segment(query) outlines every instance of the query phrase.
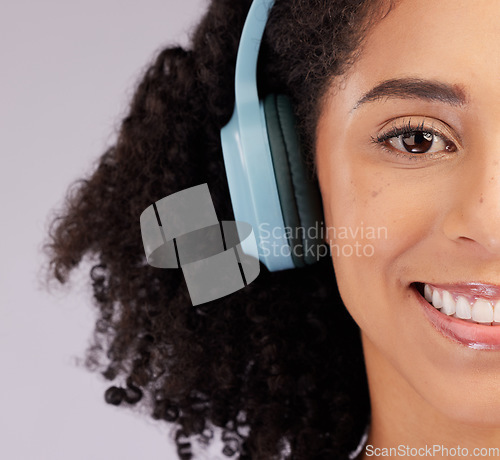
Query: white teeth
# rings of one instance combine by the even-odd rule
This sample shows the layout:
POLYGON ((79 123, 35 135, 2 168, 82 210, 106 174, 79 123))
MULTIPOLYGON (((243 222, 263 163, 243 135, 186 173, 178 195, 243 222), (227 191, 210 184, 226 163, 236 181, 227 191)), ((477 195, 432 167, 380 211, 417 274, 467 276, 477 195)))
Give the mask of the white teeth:
POLYGON ((441 311, 446 314, 450 316, 454 314, 456 310, 456 308, 454 300, 451 295, 448 291, 443 291, 442 302, 442 307, 441 311))
POLYGON ((432 294, 432 303, 434 307, 438 309, 442 308, 442 300, 440 295, 438 291, 436 290, 434 290, 432 294))
POLYGON ((456 303, 456 316, 459 318, 466 319, 470 319, 472 318, 471 307, 469 303, 464 297, 460 296, 459 296, 456 303))
POLYGON ((464 295, 460 295, 455 299, 453 294, 443 289, 434 288, 430 285, 424 284, 424 298, 437 309, 441 309, 441 312, 449 316, 484 324, 500 325, 500 300, 492 301, 482 298, 474 300, 469 299, 464 295), (474 303, 471 308, 472 301, 474 303))
POLYGON ((472 319, 477 322, 490 323, 493 321, 493 308, 490 302, 483 299, 477 299, 472 308, 472 319))
POLYGON ((430 286, 426 284, 425 285, 424 290, 424 294, 425 298, 428 302, 432 302, 432 290, 430 286))
POLYGON ((500 300, 498 301, 497 301, 494 307, 494 316, 493 321, 495 322, 499 322, 500 324, 500 300))

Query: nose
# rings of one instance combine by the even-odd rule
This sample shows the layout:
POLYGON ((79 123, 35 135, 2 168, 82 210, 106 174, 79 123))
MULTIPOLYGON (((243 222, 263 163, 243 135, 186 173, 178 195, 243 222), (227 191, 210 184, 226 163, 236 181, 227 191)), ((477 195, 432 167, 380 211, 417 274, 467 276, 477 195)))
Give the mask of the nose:
POLYGON ((485 256, 492 255, 500 257, 500 141, 496 147, 496 155, 471 155, 470 160, 463 164, 463 171, 460 175, 459 184, 455 183, 454 190, 454 198, 444 220, 443 229, 446 237, 473 250, 476 255, 478 250, 485 256))

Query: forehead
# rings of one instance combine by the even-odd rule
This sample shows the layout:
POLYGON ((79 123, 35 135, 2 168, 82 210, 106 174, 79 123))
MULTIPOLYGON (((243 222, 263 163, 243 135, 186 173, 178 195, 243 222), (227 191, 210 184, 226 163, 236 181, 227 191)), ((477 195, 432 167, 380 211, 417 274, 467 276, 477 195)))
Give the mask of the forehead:
POLYGON ((489 98, 500 95, 500 0, 400 0, 388 15, 371 29, 365 41, 360 57, 349 73, 350 83, 364 92, 375 83, 389 78, 406 77, 419 77, 461 84, 476 90, 482 90, 489 98), (478 82, 482 82, 480 88, 476 87, 478 82))

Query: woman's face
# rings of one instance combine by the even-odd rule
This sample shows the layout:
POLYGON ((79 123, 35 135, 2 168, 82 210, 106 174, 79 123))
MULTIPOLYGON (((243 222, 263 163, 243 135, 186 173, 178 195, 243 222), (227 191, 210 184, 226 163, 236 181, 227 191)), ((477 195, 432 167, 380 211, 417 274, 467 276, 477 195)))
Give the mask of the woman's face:
MULTIPOLYGON (((323 109, 317 131, 317 167, 338 286, 345 304, 361 329, 369 374, 370 384, 389 379, 394 388, 407 388, 426 404, 448 417, 473 423, 500 422, 500 326, 484 325, 494 319, 494 305, 500 298, 500 97, 500 2, 492 0, 404 0, 368 34, 361 56, 339 89, 332 92, 323 109), (438 310, 423 299, 425 284, 432 303, 446 305, 438 310), (457 307, 462 317, 470 315, 485 324, 452 316, 457 307)), ((500 302, 497 317, 500 323, 500 302)))

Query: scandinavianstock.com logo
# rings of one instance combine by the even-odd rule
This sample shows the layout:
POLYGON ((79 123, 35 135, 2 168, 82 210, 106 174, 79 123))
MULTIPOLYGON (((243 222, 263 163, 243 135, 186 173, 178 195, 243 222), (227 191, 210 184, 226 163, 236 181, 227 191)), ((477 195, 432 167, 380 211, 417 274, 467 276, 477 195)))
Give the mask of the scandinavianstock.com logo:
POLYGON ((487 458, 500 457, 500 448, 496 447, 476 447, 472 449, 459 446, 453 447, 449 447, 437 444, 433 445, 426 445, 422 447, 411 447, 407 445, 400 445, 396 447, 386 448, 374 447, 373 445, 367 444, 365 448, 366 457, 372 457, 376 458, 381 457, 415 457, 419 458, 426 457, 436 457, 440 458, 447 457, 463 457, 467 458, 474 457, 485 457, 487 458))

